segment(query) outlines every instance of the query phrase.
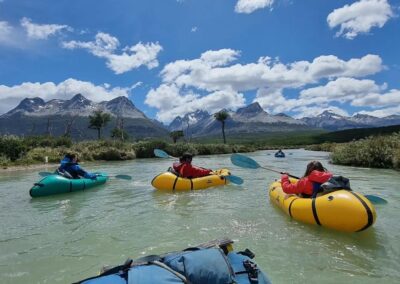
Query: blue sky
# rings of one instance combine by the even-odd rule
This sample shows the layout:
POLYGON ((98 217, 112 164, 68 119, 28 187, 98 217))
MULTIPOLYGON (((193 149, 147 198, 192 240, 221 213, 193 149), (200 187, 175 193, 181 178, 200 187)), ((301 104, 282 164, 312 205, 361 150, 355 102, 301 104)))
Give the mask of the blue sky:
POLYGON ((346 115, 365 113, 378 116, 400 114, 400 0, 323 1, 319 0, 126 0, 113 1, 76 0, 0 0, 0 114, 16 106, 22 98, 39 96, 46 100, 57 98, 67 99, 79 92, 93 101, 109 100, 120 95, 127 96, 148 116, 167 123, 177 116, 199 109, 215 112, 223 108, 236 109, 256 101, 269 113, 284 113, 297 117, 316 115, 327 109, 346 115))

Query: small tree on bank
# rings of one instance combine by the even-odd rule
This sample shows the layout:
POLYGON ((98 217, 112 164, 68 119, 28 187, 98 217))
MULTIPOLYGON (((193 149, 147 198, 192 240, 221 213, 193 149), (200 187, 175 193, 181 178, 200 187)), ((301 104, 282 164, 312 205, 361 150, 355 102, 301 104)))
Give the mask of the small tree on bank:
POLYGON ((121 140, 122 141, 129 139, 129 135, 128 134, 124 129, 124 118, 120 117, 118 117, 116 121, 116 127, 112 130, 111 135, 112 138, 121 140))
POLYGON ((119 140, 124 141, 129 139, 129 135, 128 134, 124 129, 118 128, 117 127, 113 129, 111 133, 111 137, 119 140))
POLYGON ((225 129, 225 120, 229 117, 229 113, 227 111, 223 110, 221 110, 221 111, 214 114, 215 119, 221 122, 222 126, 223 141, 225 145, 226 144, 225 129))
POLYGON ((184 134, 182 130, 178 131, 174 131, 170 132, 170 136, 172 139, 175 144, 179 138, 184 137, 184 134))
POLYGON ((101 139, 101 129, 106 126, 106 125, 111 119, 111 115, 100 110, 96 110, 98 111, 94 111, 92 115, 89 116, 89 128, 92 129, 96 129, 98 132, 98 139, 101 139))

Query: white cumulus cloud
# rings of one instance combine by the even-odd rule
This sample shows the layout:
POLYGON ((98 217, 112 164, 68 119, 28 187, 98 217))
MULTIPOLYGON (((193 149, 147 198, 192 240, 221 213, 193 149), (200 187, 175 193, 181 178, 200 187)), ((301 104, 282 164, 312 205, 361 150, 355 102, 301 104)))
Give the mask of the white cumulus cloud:
MULTIPOLYGON (((199 105, 199 109, 209 110, 212 100, 199 100, 204 96, 221 96, 221 94, 230 94, 229 108, 234 109, 246 102, 241 99, 242 92, 255 91, 256 95, 255 101, 259 102, 263 108, 273 113, 291 111, 303 105, 302 99, 294 98, 287 99, 283 94, 285 89, 300 89, 311 84, 318 84, 323 80, 332 80, 343 77, 360 78, 380 72, 384 67, 380 56, 369 54, 362 57, 344 60, 332 55, 319 56, 310 61, 298 61, 286 64, 269 57, 260 57, 256 62, 245 64, 235 63, 240 55, 240 51, 230 49, 210 50, 205 52, 198 58, 190 60, 178 60, 167 64, 160 73, 162 81, 161 85, 151 90, 147 96, 146 103, 150 106, 157 108, 159 118, 166 122, 178 115, 183 115, 189 111, 180 105, 187 102, 186 98, 190 103, 190 109, 197 104, 192 102, 202 101, 203 105, 199 105)), ((220 104, 218 108, 224 108, 224 104, 220 104)))
POLYGON ((192 112, 201 109, 206 110, 211 113, 217 112, 223 108, 230 108, 235 109, 245 105, 245 98, 242 94, 232 91, 218 91, 202 96, 191 91, 182 90, 174 84, 161 84, 158 88, 150 90, 146 98, 145 103, 150 106, 159 109, 157 115, 157 119, 164 122, 170 122, 177 116, 181 116, 189 112, 192 112))
POLYGON ((158 53, 162 50, 162 46, 157 43, 146 43, 144 44, 140 42, 134 46, 122 48, 122 53, 117 53, 120 43, 118 39, 106 33, 98 33, 96 36, 94 41, 85 42, 79 41, 62 42, 62 47, 69 49, 75 49, 79 48, 86 49, 95 56, 106 59, 106 65, 117 74, 121 74, 132 70, 144 65, 149 69, 157 67, 159 63, 157 59, 158 53))
POLYGON ((46 39, 51 36, 61 32, 64 30, 68 31, 72 31, 72 28, 67 25, 47 24, 37 24, 32 22, 31 19, 27 18, 22 18, 20 22, 22 27, 25 29, 27 34, 29 38, 38 40, 41 39, 46 39))
POLYGON ((256 10, 265 8, 266 7, 270 7, 274 4, 274 0, 239 0, 236 4, 235 8, 235 12, 240 13, 250 14, 256 10))
POLYGON ((98 102, 105 100, 110 100, 119 96, 128 96, 130 90, 136 87, 136 84, 131 87, 126 88, 116 87, 112 87, 108 84, 96 85, 90 82, 77 80, 71 78, 57 84, 50 82, 41 83, 37 82, 25 82, 19 85, 10 86, 0 85, 0 114, 4 113, 17 106, 21 100, 27 97, 39 97, 47 101, 53 99, 70 99, 76 94, 80 93, 89 99, 98 102))
POLYGON ((9 25, 9 23, 5 21, 0 21, 0 42, 6 42, 11 33, 12 29, 11 25, 9 25))
POLYGON ((361 0, 349 5, 345 5, 344 7, 336 9, 327 16, 327 21, 330 28, 334 28, 340 25, 340 29, 335 36, 343 36, 349 39, 353 39, 358 35, 362 33, 367 33, 374 27, 382 28, 388 20, 395 16, 390 5, 387 0, 361 0))

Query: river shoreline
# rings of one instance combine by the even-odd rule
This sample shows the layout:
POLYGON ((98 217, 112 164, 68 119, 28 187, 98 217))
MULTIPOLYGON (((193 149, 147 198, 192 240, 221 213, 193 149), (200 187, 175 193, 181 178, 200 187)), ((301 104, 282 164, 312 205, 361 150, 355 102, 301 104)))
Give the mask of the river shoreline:
POLYGON ((22 171, 38 169, 55 168, 59 165, 55 163, 48 163, 46 164, 38 164, 22 165, 18 165, 4 166, 0 168, 0 173, 12 172, 17 171, 22 171))

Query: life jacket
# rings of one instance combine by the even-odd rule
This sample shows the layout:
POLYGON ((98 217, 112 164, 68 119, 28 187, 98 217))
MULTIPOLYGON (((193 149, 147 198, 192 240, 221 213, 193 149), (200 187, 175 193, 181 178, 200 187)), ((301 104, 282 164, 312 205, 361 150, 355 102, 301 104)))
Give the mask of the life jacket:
POLYGON ((78 163, 76 163, 72 162, 69 158, 65 157, 64 157, 59 167, 56 172, 58 172, 65 177, 69 178, 78 179, 81 177, 90 178, 94 175, 88 173, 81 168, 78 163))
POLYGON ((183 251, 170 253, 161 256, 155 255, 149 256, 135 260, 129 260, 122 265, 107 270, 98 276, 86 279, 76 283, 89 284, 111 284, 115 283, 122 284, 134 284, 138 283, 143 284, 170 284, 174 283, 207 284, 233 283, 242 284, 270 284, 268 277, 261 271, 253 260, 254 254, 247 249, 243 252, 228 251, 226 246, 215 246, 207 248, 199 247, 189 248, 183 251))
POLYGON ((177 162, 173 164, 173 169, 177 172, 178 172, 180 177, 187 178, 194 178, 206 176, 210 174, 211 170, 198 167, 191 165, 192 164, 187 162, 179 163, 181 162, 177 162))
POLYGON ((290 194, 302 194, 303 197, 310 197, 313 195, 314 191, 318 190, 320 185, 325 182, 329 180, 333 175, 329 172, 320 172, 314 170, 307 176, 300 179, 294 184, 290 183, 289 179, 287 175, 282 175, 281 181, 282 183, 282 188, 285 193, 290 194))

